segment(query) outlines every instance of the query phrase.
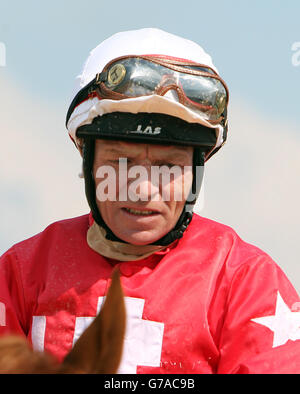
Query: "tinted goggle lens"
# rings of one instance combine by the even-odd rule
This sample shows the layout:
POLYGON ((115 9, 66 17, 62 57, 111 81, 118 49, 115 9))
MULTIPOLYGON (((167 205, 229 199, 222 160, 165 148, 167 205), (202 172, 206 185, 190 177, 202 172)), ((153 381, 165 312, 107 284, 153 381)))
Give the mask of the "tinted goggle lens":
POLYGON ((106 71, 108 76, 104 82, 105 87, 112 91, 128 97, 135 97, 156 94, 161 94, 169 89, 176 87, 180 93, 180 97, 183 104, 195 111, 206 115, 208 120, 216 120, 220 118, 226 107, 228 99, 227 91, 224 85, 220 79, 216 78, 212 70, 203 66, 181 66, 181 71, 177 71, 164 65, 153 62, 144 58, 132 57, 117 60, 109 65, 106 71), (192 72, 202 72, 211 74, 211 76, 205 75, 196 75, 192 72))

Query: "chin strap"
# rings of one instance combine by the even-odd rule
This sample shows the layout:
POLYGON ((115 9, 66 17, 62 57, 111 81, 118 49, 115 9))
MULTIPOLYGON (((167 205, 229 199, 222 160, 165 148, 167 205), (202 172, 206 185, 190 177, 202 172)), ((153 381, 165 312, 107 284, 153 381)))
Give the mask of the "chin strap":
MULTIPOLYGON (((158 240, 149 245, 156 245, 167 246, 176 240, 181 238, 184 232, 187 228, 192 219, 194 205, 199 194, 202 182, 205 157, 205 153, 195 146, 193 157, 193 180, 192 187, 181 214, 174 228, 164 236, 158 240), (199 176, 197 168, 202 168, 201 174, 199 176)), ((99 211, 96 201, 96 191, 93 173, 93 169, 95 145, 95 139, 92 137, 86 137, 83 146, 83 170, 85 182, 85 191, 87 199, 89 205, 94 219, 97 224, 105 229, 106 233, 106 239, 123 243, 127 243, 116 236, 107 225, 104 221, 99 211)))

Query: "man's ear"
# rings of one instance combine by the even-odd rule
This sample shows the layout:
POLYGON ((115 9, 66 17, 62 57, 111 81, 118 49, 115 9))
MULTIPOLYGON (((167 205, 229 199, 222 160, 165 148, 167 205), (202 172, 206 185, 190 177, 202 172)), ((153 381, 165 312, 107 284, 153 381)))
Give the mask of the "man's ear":
POLYGON ((82 158, 83 156, 83 150, 84 140, 82 138, 78 138, 76 142, 76 146, 81 156, 82 158))
POLYGON ((73 348, 65 358, 62 365, 63 372, 111 374, 116 373, 121 360, 125 331, 126 317, 124 299, 120 281, 119 272, 115 269, 112 276, 112 281, 107 295, 104 304, 99 313, 92 323, 76 342, 73 348))
POLYGON ((84 179, 83 162, 82 164, 82 168, 81 171, 78 175, 79 178, 84 179))

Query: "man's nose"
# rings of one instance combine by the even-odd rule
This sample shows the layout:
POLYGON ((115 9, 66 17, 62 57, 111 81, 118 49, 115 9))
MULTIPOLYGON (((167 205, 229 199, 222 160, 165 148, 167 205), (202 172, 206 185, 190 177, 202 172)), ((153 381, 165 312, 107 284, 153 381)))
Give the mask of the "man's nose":
POLYGON ((151 166, 141 166, 136 172, 136 178, 129 183, 128 192, 129 199, 133 201, 158 201, 160 194, 160 189, 159 185, 151 175, 151 166))

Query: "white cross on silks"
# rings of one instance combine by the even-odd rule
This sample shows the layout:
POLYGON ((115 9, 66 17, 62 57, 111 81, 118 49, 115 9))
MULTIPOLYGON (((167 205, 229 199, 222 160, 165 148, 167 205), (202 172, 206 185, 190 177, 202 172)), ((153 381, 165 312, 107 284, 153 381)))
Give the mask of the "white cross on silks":
MULTIPOLYGON (((125 297, 126 317, 126 328, 124 344, 122 357, 118 372, 120 374, 133 374, 137 372, 137 366, 159 367, 160 363, 164 328, 164 324, 160 322, 156 322, 142 319, 145 300, 136 298, 125 297)), ((73 341, 73 346, 84 330, 91 324, 94 319, 94 317, 77 317, 76 319, 74 336, 73 341)), ((98 302, 97 313, 99 313, 105 297, 99 297, 98 302)))

